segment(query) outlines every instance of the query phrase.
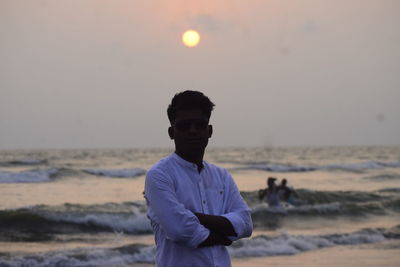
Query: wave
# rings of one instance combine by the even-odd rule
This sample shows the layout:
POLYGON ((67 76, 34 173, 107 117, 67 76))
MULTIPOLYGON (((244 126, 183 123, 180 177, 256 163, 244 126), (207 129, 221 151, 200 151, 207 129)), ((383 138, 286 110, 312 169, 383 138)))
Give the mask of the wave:
POLYGON ((380 189, 378 192, 393 193, 398 193, 400 192, 400 188, 382 188, 384 189, 380 189))
MULTIPOLYGON (((12 210, 0 210, 0 240, 6 241, 15 240, 33 241, 38 240, 51 240, 55 234, 103 232, 121 232, 132 235, 153 233, 150 223, 146 215, 147 207, 144 201, 136 201, 138 202, 108 203, 94 205, 72 204, 67 203, 57 206, 40 205, 12 210)), ((297 206, 285 203, 283 209, 274 209, 263 203, 256 197, 256 192, 242 192, 241 194, 250 206, 254 227, 264 229, 279 229, 288 220, 317 220, 321 218, 334 219, 343 217, 352 218, 365 218, 370 215, 379 216, 400 212, 400 199, 397 194, 383 194, 363 192, 326 192, 307 190, 297 190, 303 202, 297 206)))
POLYGON ((130 168, 126 169, 84 169, 83 171, 89 174, 94 175, 101 176, 116 177, 120 178, 135 177, 140 176, 145 174, 147 172, 143 169, 139 168, 130 168))
POLYGON ((304 189, 295 190, 299 199, 300 199, 307 204, 319 204, 337 202, 344 203, 355 202, 359 202, 364 203, 372 201, 381 201, 388 198, 388 196, 384 196, 376 192, 354 191, 320 191, 304 189))
MULTIPOLYGON (((392 196, 385 195, 380 193, 380 191, 374 192, 352 191, 321 191, 305 189, 295 189, 296 196, 296 201, 299 203, 295 206, 304 205, 313 205, 331 203, 337 202, 342 203, 352 203, 357 202, 364 203, 374 201, 381 201, 392 198, 392 196)), ((261 203, 261 201, 258 197, 258 191, 248 191, 246 192, 242 191, 241 194, 248 204, 248 205, 252 206, 261 203)))
POLYGON ((274 172, 305 172, 314 171, 318 169, 318 167, 308 166, 295 166, 291 165, 277 164, 267 163, 265 164, 253 164, 246 167, 243 169, 254 169, 267 171, 274 172))
POLYGON ((252 214, 255 214, 265 212, 273 214, 286 214, 284 215, 293 214, 304 214, 308 215, 321 214, 329 214, 336 213, 340 211, 341 207, 340 203, 336 202, 331 203, 323 204, 310 205, 306 205, 294 206, 288 203, 284 203, 280 208, 273 207, 269 207, 267 203, 262 203, 253 207, 252 210, 252 214))
POLYGON ((21 159, 19 160, 14 160, 10 161, 0 162, 0 166, 11 166, 18 165, 16 166, 23 165, 38 165, 47 164, 47 160, 39 159, 21 159))
POLYGON ((93 213, 85 214, 73 213, 50 215, 45 215, 46 219, 58 222, 70 223, 87 226, 97 230, 109 230, 114 231, 134 234, 138 234, 151 233, 152 229, 145 213, 140 212, 133 208, 131 213, 93 213))
POLYGON ((150 223, 146 216, 146 207, 144 203, 139 202, 119 203, 108 203, 101 205, 83 205, 65 204, 61 206, 50 206, 42 205, 14 210, 4 210, 0 211, 0 240, 7 241, 17 241, 21 240, 28 241, 34 241, 46 239, 52 239, 52 234, 64 234, 82 232, 123 232, 129 234, 147 234, 153 232, 150 223))
POLYGON ((10 255, 0 258, 0 266, 8 267, 9 266, 34 266, 38 267, 57 266, 68 266, 72 267, 77 266, 81 267, 90 266, 125 266, 129 264, 140 263, 154 263, 155 253, 155 247, 141 244, 133 244, 121 247, 113 248, 80 248, 65 250, 53 251, 45 253, 41 253, 18 256, 14 256, 10 255))
MULTIPOLYGON (((356 245, 381 242, 390 239, 400 239, 399 226, 389 229, 376 229, 370 228, 355 232, 349 233, 311 236, 282 234, 278 236, 272 237, 261 235, 248 239, 242 239, 233 243, 228 249, 229 254, 234 258, 265 257, 287 255, 293 255, 309 251, 330 247, 348 245, 356 245)), ((155 246, 140 244, 130 244, 125 246, 106 248, 82 248, 54 251, 43 253, 20 255, 4 255, 0 260, 0 266, 124 266, 137 263, 145 263, 154 264, 155 255, 156 251, 155 246)))
POLYGON ((241 192, 241 194, 251 209, 254 227, 258 227, 272 229, 277 229, 281 227, 284 221, 293 219, 300 220, 304 219, 311 220, 315 218, 337 218, 341 217, 354 218, 364 218, 371 215, 376 216, 388 215, 394 212, 398 213, 400 210, 400 198, 396 190, 388 189, 384 191, 370 192, 346 191, 318 191, 303 189, 296 190, 297 196, 295 200, 291 202, 292 204, 282 201, 281 206, 277 208, 269 206, 258 198, 258 192, 254 191, 248 192, 241 192))
POLYGON ((292 206, 280 208, 271 208, 266 204, 261 204, 252 208, 251 217, 252 215, 253 224, 255 228, 269 229, 274 230, 281 228, 284 224, 285 221, 295 220, 300 221, 305 221, 317 220, 324 218, 331 220, 346 217, 351 219, 360 218, 369 218, 366 216, 381 216, 390 214, 389 211, 394 212, 400 212, 400 200, 395 200, 385 204, 385 206, 380 203, 354 204, 342 204, 337 202, 333 203, 312 205, 305 205, 294 207, 292 206))
POLYGON ((58 170, 59 169, 53 168, 49 168, 51 169, 41 169, 28 171, 18 172, 0 171, 0 183, 34 183, 49 182, 51 177, 57 174, 58 170))
POLYGON ((147 172, 143 169, 138 168, 124 169, 114 169, 110 170, 102 169, 89 169, 79 170, 68 168, 49 168, 47 169, 36 169, 25 171, 16 172, 8 171, 0 171, 0 183, 38 183, 49 182, 53 180, 53 178, 58 178, 74 176, 83 176, 82 172, 92 175, 110 177, 126 178, 133 177, 137 177, 145 174, 147 172))
POLYGON ((344 245, 357 245, 361 244, 381 242, 388 238, 399 238, 396 236, 391 236, 387 234, 381 229, 365 229, 360 231, 352 233, 326 235, 308 236, 301 235, 296 236, 285 234, 275 237, 270 237, 263 235, 255 237, 251 239, 243 239, 236 242, 230 247, 228 249, 232 257, 265 257, 270 256, 293 255, 308 251, 329 247, 344 245))
POLYGON ((375 181, 393 180, 400 180, 400 175, 398 174, 383 174, 381 175, 370 176, 363 178, 365 179, 375 181))
POLYGON ((400 162, 390 162, 368 161, 370 162, 365 162, 349 164, 336 164, 316 166, 298 166, 286 164, 261 163, 253 164, 249 164, 248 166, 238 169, 251 169, 262 170, 272 172, 308 172, 320 170, 331 170, 354 171, 362 171, 367 169, 390 168, 400 168, 400 162))

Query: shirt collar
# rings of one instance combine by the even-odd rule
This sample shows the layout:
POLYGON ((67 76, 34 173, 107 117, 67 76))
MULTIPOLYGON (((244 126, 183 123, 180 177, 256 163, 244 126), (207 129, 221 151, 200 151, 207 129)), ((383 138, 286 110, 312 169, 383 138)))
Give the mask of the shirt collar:
MULTIPOLYGON (((196 169, 198 168, 196 164, 185 160, 185 159, 182 158, 174 152, 174 153, 171 154, 171 157, 179 164, 185 167, 194 169, 198 170, 196 169)), ((205 161, 203 161, 203 168, 204 170, 205 162, 205 161)))

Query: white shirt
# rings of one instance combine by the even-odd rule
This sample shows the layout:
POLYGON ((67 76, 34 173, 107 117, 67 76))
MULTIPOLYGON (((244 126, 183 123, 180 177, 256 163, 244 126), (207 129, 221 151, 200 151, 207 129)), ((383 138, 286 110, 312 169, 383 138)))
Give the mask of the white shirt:
POLYGON ((203 161, 203 168, 199 174, 197 165, 186 161, 174 153, 160 161, 147 172, 145 186, 145 196, 148 207, 147 215, 150 220, 154 232, 157 249, 156 256, 156 263, 158 267, 184 267, 188 266, 195 267, 226 267, 231 266, 229 254, 225 246, 214 246, 198 248, 197 246, 203 242, 211 232, 201 224, 193 212, 223 216, 230 221, 238 237, 228 237, 232 240, 250 236, 252 232, 252 223, 250 210, 242 198, 236 185, 230 174, 224 169, 203 161))

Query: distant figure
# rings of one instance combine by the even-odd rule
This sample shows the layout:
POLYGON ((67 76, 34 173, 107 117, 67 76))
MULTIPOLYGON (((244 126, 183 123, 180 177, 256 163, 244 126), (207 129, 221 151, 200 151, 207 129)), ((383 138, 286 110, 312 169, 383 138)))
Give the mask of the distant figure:
POLYGON ((277 188, 280 194, 282 200, 287 201, 290 197, 292 191, 291 190, 288 186, 287 188, 287 181, 285 178, 281 181, 280 185, 277 188))
POLYGON ((277 186, 277 190, 279 194, 281 200, 282 200, 291 204, 298 204, 297 201, 295 201, 294 197, 298 195, 297 194, 293 188, 287 186, 287 179, 283 178, 279 186, 277 186))
POLYGON ((268 187, 259 191, 259 198, 262 199, 263 199, 268 203, 269 207, 274 208, 281 208, 280 200, 279 197, 279 193, 277 185, 275 184, 276 178, 272 177, 269 177, 267 181, 267 183, 268 187))

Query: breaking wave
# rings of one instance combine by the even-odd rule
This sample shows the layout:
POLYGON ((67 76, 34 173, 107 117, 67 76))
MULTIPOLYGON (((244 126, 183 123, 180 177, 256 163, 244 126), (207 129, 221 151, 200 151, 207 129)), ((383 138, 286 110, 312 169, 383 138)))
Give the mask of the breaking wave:
MULTIPOLYGON (((388 239, 396 239, 400 238, 399 231, 399 226, 389 229, 376 229, 370 228, 355 232, 350 233, 308 236, 304 235, 295 235, 283 234, 273 237, 262 235, 254 237, 250 239, 244 239, 234 242, 228 249, 231 256, 235 258, 258 257, 266 257, 286 255, 293 255, 309 251, 317 250, 323 248, 347 245, 355 245, 381 242, 388 239)), ((20 255, 8 255, 4 254, 0 261, 0 266, 125 266, 129 264, 140 263, 145 263, 154 264, 155 254, 155 247, 151 245, 137 244, 124 245, 126 246, 106 248, 83 248, 54 251, 43 253, 20 255)))
POLYGON ((52 234, 84 232, 123 232, 129 234, 147 234, 152 232, 150 223, 146 216, 146 208, 144 203, 138 202, 130 202, 128 203, 108 203, 100 205, 85 205, 65 204, 61 206, 50 206, 42 205, 12 210, 4 210, 0 211, 0 240, 11 241, 16 241, 20 240, 31 241, 46 239, 51 239, 52 234))
POLYGON ((251 239, 243 239, 236 242, 228 249, 232 257, 264 257, 269 256, 292 255, 313 250, 341 245, 353 245, 380 242, 386 239, 385 232, 380 229, 365 229, 360 231, 352 233, 326 235, 308 236, 301 235, 297 236, 293 235, 283 234, 276 237, 270 237, 263 235, 255 237, 251 239))
POLYGON ((83 171, 89 174, 100 176, 116 177, 120 178, 135 177, 139 176, 144 175, 146 171, 144 169, 138 168, 129 168, 127 169, 84 169, 83 171))
POLYGON ((250 169, 263 170, 271 172, 307 172, 319 170, 332 170, 355 171, 360 171, 369 169, 388 168, 400 168, 400 162, 388 162, 368 161, 370 162, 365 162, 349 164, 336 164, 316 166, 299 166, 283 164, 265 163, 250 164, 243 169, 250 169))
POLYGON ((15 172, 11 171, 0 171, 0 183, 36 183, 51 182, 53 178, 76 177, 81 177, 85 174, 108 177, 129 178, 138 177, 143 175, 147 172, 145 170, 140 168, 120 169, 87 169, 81 170, 66 168, 48 168, 46 169, 36 169, 24 171, 15 172))
POLYGON ((241 192, 242 196, 251 208, 253 223, 255 227, 274 229, 279 229, 284 220, 307 218, 307 219, 320 218, 337 218, 341 217, 354 218, 366 218, 371 215, 378 216, 391 214, 400 211, 400 199, 397 193, 399 191, 392 189, 382 190, 375 192, 345 191, 318 191, 303 189, 298 189, 296 192, 298 196, 292 203, 281 202, 281 207, 270 207, 258 198, 258 192, 254 191, 248 192, 241 192))
POLYGON ((57 174, 58 170, 59 169, 53 168, 49 168, 51 169, 42 169, 26 171, 18 172, 0 171, 0 183, 34 183, 49 182, 53 176, 57 174))

